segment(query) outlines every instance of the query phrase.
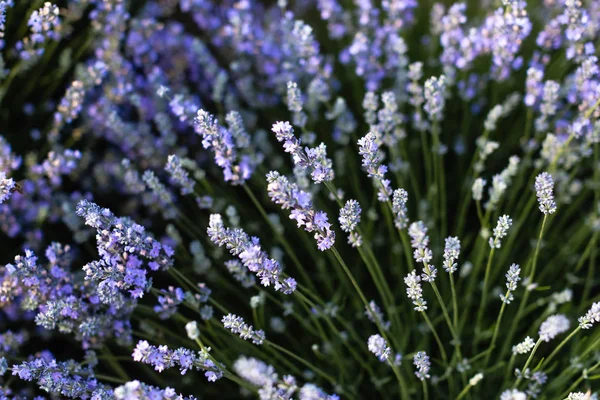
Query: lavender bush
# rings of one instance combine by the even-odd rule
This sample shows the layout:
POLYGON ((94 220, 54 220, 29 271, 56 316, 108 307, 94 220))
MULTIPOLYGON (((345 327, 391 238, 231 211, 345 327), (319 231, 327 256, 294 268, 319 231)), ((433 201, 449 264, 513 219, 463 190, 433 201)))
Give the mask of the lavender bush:
POLYGON ((163 399, 515 399, 597 399, 600 361, 600 294, 597 269, 600 226, 600 73, 596 47, 600 44, 600 2, 592 0, 486 0, 457 3, 408 0, 311 0, 303 1, 205 0, 0 0, 0 398, 163 399))

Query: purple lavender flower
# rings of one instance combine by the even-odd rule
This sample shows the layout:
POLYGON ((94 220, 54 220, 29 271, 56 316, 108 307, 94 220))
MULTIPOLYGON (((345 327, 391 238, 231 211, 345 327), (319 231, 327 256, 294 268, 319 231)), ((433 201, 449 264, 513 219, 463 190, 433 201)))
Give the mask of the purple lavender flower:
POLYGON ((425 82, 424 89, 425 104, 424 109, 427 113, 431 121, 442 121, 445 106, 446 86, 446 77, 442 75, 438 77, 431 77, 425 82))
POLYGON ((139 362, 153 366, 156 371, 159 372, 175 367, 179 368, 181 375, 185 375, 188 371, 192 370, 205 371, 205 375, 209 382, 213 382, 223 376, 223 367, 213 362, 209 354, 210 348, 205 348, 201 351, 197 352, 184 348, 179 348, 175 350, 171 350, 166 346, 155 346, 151 345, 146 341, 142 339, 137 345, 132 354, 133 361, 139 362))
POLYGON ((165 169, 170 175, 172 181, 176 184, 181 187, 181 194, 184 195, 190 194, 194 192, 195 181, 190 178, 188 172, 183 168, 182 163, 180 159, 177 155, 169 155, 167 163, 165 169))
POLYGON ((96 380, 93 369, 95 364, 87 365, 81 364, 73 360, 59 362, 52 358, 48 359, 41 357, 26 361, 12 366, 12 374, 26 381, 36 381, 37 385, 44 391, 52 395, 67 398, 103 398, 112 397, 112 391, 109 386, 101 384, 96 380))
POLYGON ((4 172, 0 171, 0 204, 1 204, 8 200, 15 187, 15 183, 14 180, 10 178, 6 178, 6 176, 4 172))
POLYGON ((460 240, 456 237, 447 237, 445 240, 445 244, 443 257, 444 259, 443 266, 446 272, 451 274, 457 271, 457 267, 456 261, 460 254, 461 245, 460 240))
POLYGON ((377 334, 369 337, 368 342, 368 349, 379 358, 379 360, 383 362, 388 360, 391 354, 391 350, 384 338, 377 334))
POLYGON ((407 227, 409 221, 408 218, 408 210, 406 205, 408 201, 408 192, 403 189, 397 189, 393 191, 392 209, 394 216, 394 222, 397 229, 403 229, 407 227))
POLYGON ((149 290, 150 284, 144 264, 152 271, 161 269, 165 270, 171 267, 173 263, 172 257, 174 253, 169 246, 161 244, 146 233, 143 227, 126 218, 117 218, 107 209, 102 209, 97 205, 86 200, 82 200, 77 207, 77 214, 85 219, 86 224, 97 229, 97 246, 101 259, 87 264, 84 268, 86 279, 99 282, 99 292, 100 300, 107 304, 123 304, 125 299, 121 291, 129 291, 131 298, 141 298, 145 292, 149 290))
POLYGON ((414 374, 422 381, 430 378, 429 372, 430 370, 430 362, 429 358, 425 352, 417 352, 414 358, 413 362, 417 370, 414 374))
POLYGON ((543 172, 536 177, 535 182, 536 195, 537 195, 540 210, 544 215, 553 214, 557 208, 554 199, 553 191, 554 187, 554 182, 551 175, 547 172, 543 172))
POLYGON ((230 182, 235 185, 243 184, 252 174, 254 167, 254 163, 249 155, 243 155, 239 156, 236 141, 232 133, 227 129, 219 125, 217 119, 202 109, 198 111, 196 119, 194 120, 197 132, 203 137, 202 143, 204 148, 213 150, 216 164, 223 169, 224 177, 225 181, 230 182))
POLYGON ((246 324, 242 318, 236 315, 232 314, 228 314, 222 318, 222 322, 224 327, 232 332, 232 333, 237 334, 244 340, 251 339, 254 344, 258 345, 262 345, 266 339, 264 331, 260 330, 256 330, 250 325, 246 324))
POLYGON ((224 226, 222 218, 219 214, 211 214, 210 219, 209 226, 207 230, 210 240, 219 246, 226 246, 234 256, 238 256, 244 265, 260 279, 263 286, 274 286, 275 290, 280 291, 286 294, 291 294, 296 288, 296 281, 292 278, 281 279, 281 268, 278 262, 273 259, 269 259, 267 255, 260 247, 259 239, 255 237, 249 237, 243 230, 238 228, 232 229, 224 226))
MULTIPOLYGON (((168 387, 164 389, 161 389, 154 386, 148 385, 137 380, 134 380, 126 383, 114 389, 114 398, 118 400, 149 399, 173 399, 175 398, 185 400, 197 400, 195 397, 191 396, 182 397, 182 395, 178 395, 174 389, 168 387)), ((213 371, 208 371, 207 374, 213 371)), ((214 381, 213 379, 208 381, 214 381)))
POLYGON ((372 178, 377 182, 379 187, 378 200, 382 202, 388 201, 391 194, 390 181, 384 177, 387 171, 387 167, 382 165, 383 155, 379 148, 379 143, 375 133, 370 132, 362 138, 358 140, 359 149, 359 153, 362 157, 362 166, 367 172, 368 176, 372 178))
POLYGON ((327 157, 325 144, 321 143, 317 148, 302 148, 301 144, 301 140, 295 137, 293 127, 287 122, 276 122, 272 127, 272 131, 276 134, 276 138, 279 142, 283 142, 284 150, 292 155, 294 164, 303 169, 310 169, 312 178, 315 183, 328 182, 332 181, 334 177, 332 165, 332 161, 327 157))
POLYGON ((359 203, 355 200, 352 199, 347 201, 342 209, 340 209, 339 220, 341 229, 345 232, 349 233, 349 243, 354 247, 359 247, 362 243, 362 239, 356 231, 356 229, 361 219, 360 215, 362 211, 359 203))
POLYGON ((322 251, 329 249, 335 244, 335 233, 331 228, 327 215, 323 212, 314 210, 310 193, 300 190, 297 184, 289 182, 287 178, 274 171, 267 173, 267 187, 268 195, 274 203, 281 205, 284 210, 291 209, 290 218, 296 221, 298 226, 310 233, 314 233, 318 249, 322 251))
POLYGON ((570 323, 566 316, 561 314, 557 314, 549 317, 541 324, 539 331, 539 335, 541 340, 547 342, 553 339, 557 336, 567 331, 570 327, 570 323))
POLYGON ((184 302, 185 298, 185 292, 180 288, 176 288, 171 286, 166 290, 162 290, 161 293, 158 297, 158 305, 154 306, 154 311, 158 314, 161 319, 168 319, 178 311, 178 306, 184 302))

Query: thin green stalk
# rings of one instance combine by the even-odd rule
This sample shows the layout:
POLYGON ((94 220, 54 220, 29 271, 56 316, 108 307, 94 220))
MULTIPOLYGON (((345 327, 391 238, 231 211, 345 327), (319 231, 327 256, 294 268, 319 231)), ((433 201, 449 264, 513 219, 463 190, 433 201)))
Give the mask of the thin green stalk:
POLYGON ((483 315, 483 311, 485 308, 487 297, 487 289, 489 282, 489 278, 492 260, 495 252, 495 247, 492 247, 489 254, 485 272, 481 299, 479 307, 477 316, 476 329, 478 335, 481 326, 481 322, 483 315))
MULTIPOLYGON (((462 358, 461 354, 460 345, 460 341, 456 331, 455 330, 447 309, 442 298, 437 286, 433 280, 430 283, 432 287, 442 310, 443 315, 452 335, 456 352, 456 353, 460 359, 462 358)), ((423 262, 426 273, 430 273, 430 268, 427 262, 423 262)))
MULTIPOLYGON (((365 307, 368 308, 368 304, 367 300, 359 286, 348 267, 335 247, 334 245, 331 250, 345 272, 348 278, 351 282, 359 296, 365 307)), ((386 341, 387 343, 391 343, 379 321, 375 318, 375 323, 381 335, 386 341)), ((403 381, 399 380, 399 384, 404 387, 404 391, 408 392, 404 385, 403 381)))
POLYGON ((439 347, 442 359, 445 364, 448 365, 448 359, 442 342, 434 326, 427 315, 425 311, 422 311, 421 314, 422 314, 434 337, 439 347))
POLYGON ((292 260, 292 261, 296 266, 298 271, 301 275, 303 280, 308 284, 313 292, 316 293, 316 288, 301 262, 299 260, 289 243, 283 235, 278 234, 275 227, 269 218, 266 212, 250 188, 245 184, 241 185, 265 221, 269 226, 276 238, 282 245, 286 253, 292 260))
POLYGON ((542 366, 547 365, 549 365, 550 362, 563 347, 568 343, 570 339, 576 335, 582 328, 579 326, 571 332, 553 351, 544 361, 542 365, 542 366))
POLYGON ((575 390, 583 380, 588 378, 589 374, 595 370, 600 367, 600 361, 598 361, 598 362, 588 369, 584 369, 580 377, 564 392, 563 393, 559 398, 563 399, 564 398, 571 392, 575 390))
MULTIPOLYGON (((513 337, 517 327, 520 320, 523 315, 529 297, 530 291, 526 289, 519 305, 519 308, 511 326, 509 333, 506 337, 506 342, 501 353, 501 358, 507 350, 509 344, 513 337)), ((540 246, 543 236, 545 226, 547 219, 547 214, 545 214, 542 223, 540 230, 532 263, 528 277, 530 282, 534 282, 533 281, 535 274, 536 266, 539 253, 540 246)))
MULTIPOLYGON (((507 303, 503 301, 502 304, 495 326, 494 331, 492 338, 484 363, 484 367, 487 367, 491 354, 492 351, 495 346, 495 344, 499 330, 499 329, 502 319, 503 314, 507 303)), ((507 297, 511 294, 509 289, 506 293, 505 297, 507 297)))
POLYGON ((469 391, 474 385, 470 382, 463 388, 463 389, 456 398, 456 400, 459 400, 463 398, 469 391))
POLYGON ((290 351, 285 348, 274 343, 268 340, 265 340, 265 344, 272 347, 294 359, 304 365, 312 371, 318 375, 329 381, 332 386, 336 385, 337 381, 332 377, 305 359, 290 351))
MULTIPOLYGON (((530 365, 537 350, 542 341, 541 337, 535 344, 533 349, 530 354, 523 368, 522 369, 523 372, 526 371, 529 366, 530 365)), ((516 381, 512 387, 512 389, 514 389, 518 386, 522 379, 522 375, 521 377, 518 377, 516 381)))
POLYGON ((453 323, 455 331, 458 332, 458 311, 457 298, 454 280, 453 275, 453 273, 450 273, 449 276, 451 289, 453 308, 453 323))

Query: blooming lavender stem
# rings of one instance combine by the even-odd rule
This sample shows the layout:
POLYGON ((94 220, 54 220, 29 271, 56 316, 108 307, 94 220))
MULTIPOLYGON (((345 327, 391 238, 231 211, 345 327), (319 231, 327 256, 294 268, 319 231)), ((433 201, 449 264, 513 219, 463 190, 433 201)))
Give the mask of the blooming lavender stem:
POLYGON ((335 233, 331 228, 327 215, 323 211, 314 211, 311 195, 300 189, 297 184, 289 182, 289 180, 275 171, 272 171, 267 174, 267 188, 268 194, 273 202, 280 205, 284 210, 291 209, 290 218, 296 221, 298 226, 303 228, 306 231, 314 234, 318 249, 322 251, 332 248, 335 242, 335 233))
POLYGON ((535 184, 536 194, 538 199, 539 207, 540 211, 545 215, 552 214, 556 211, 556 204, 554 201, 553 191, 554 187, 554 182, 551 175, 547 171, 537 176, 535 180, 535 184))
POLYGON ((242 318, 233 314, 228 314, 222 318, 223 326, 227 329, 231 330, 232 333, 237 334, 244 340, 251 339, 254 344, 258 345, 262 345, 266 339, 264 331, 260 330, 256 330, 250 325, 246 324, 242 318))
POLYGON ((244 265, 260 279, 262 285, 267 287, 273 285, 276 291, 281 291, 286 294, 290 294, 296 290, 296 281, 290 277, 283 279, 280 265, 276 260, 268 258, 267 254, 260 247, 259 239, 255 237, 249 237, 242 229, 238 228, 233 229, 225 227, 221 215, 212 213, 207 231, 210 239, 219 246, 225 246, 233 255, 238 256, 244 265))

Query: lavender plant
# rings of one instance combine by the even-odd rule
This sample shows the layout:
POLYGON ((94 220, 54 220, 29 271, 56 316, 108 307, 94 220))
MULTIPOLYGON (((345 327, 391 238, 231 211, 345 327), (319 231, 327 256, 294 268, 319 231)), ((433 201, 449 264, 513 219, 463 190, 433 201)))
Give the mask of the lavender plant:
POLYGON ((0 1, 0 399, 153 399, 254 398, 274 400, 399 399, 597 399, 600 362, 600 293, 599 289, 600 191, 600 2, 589 0, 422 2, 414 0, 353 1, 157 0, 0 1))

